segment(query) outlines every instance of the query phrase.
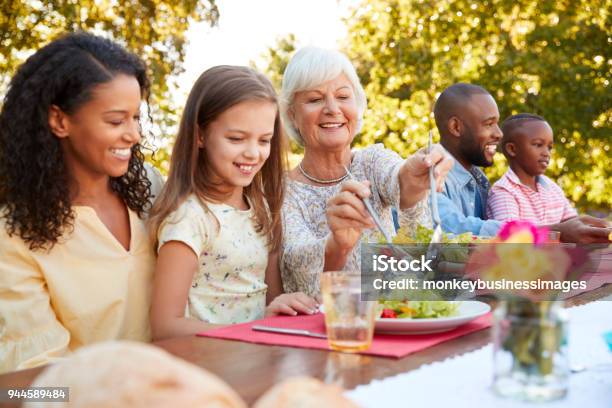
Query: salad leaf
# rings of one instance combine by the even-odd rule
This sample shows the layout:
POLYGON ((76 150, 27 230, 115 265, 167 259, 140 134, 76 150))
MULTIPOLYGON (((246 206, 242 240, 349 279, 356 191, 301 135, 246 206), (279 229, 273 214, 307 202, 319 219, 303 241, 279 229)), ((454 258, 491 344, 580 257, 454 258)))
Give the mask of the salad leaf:
MULTIPOLYGON (((487 242, 487 239, 478 237, 469 232, 457 235, 444 233, 443 232, 441 242, 447 244, 442 246, 440 259, 448 262, 461 263, 465 263, 469 257, 469 249, 467 244, 487 242)), ((404 252, 409 254, 415 258, 426 253, 430 241, 433 235, 434 230, 418 224, 416 228, 413 232, 409 232, 403 227, 399 229, 393 239, 392 244, 405 245, 404 252)), ((377 243, 381 244, 385 243, 384 237, 379 233, 376 237, 377 243)))
POLYGON ((434 318, 454 316, 458 313, 459 302, 450 301, 379 301, 377 315, 384 318, 394 318, 389 310, 395 312, 396 318, 411 318, 415 319, 424 318, 434 318))
MULTIPOLYGON (((413 233, 409 233, 404 227, 400 228, 393 240, 393 244, 416 244, 420 243, 429 244, 433 235, 433 230, 422 225, 418 225, 413 233)), ((442 243, 453 243, 464 244, 474 242, 477 238, 470 232, 457 235, 449 234, 443 232, 442 237, 442 243)))

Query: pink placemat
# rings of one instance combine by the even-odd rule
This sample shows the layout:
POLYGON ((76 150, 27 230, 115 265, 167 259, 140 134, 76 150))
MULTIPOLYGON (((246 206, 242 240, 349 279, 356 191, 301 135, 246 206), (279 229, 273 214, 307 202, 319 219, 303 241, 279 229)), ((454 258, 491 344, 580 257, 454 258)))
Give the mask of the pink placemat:
MULTIPOLYGON (((295 329, 302 329, 325 334, 324 315, 319 313, 315 315, 283 316, 275 316, 252 322, 234 325, 202 332, 198 336, 240 341, 261 344, 316 349, 329 350, 327 340, 293 335, 287 335, 255 331, 250 328, 254 325, 262 325, 295 329)), ((373 342, 370 348, 362 353, 372 355, 396 358, 400 358, 454 338, 486 328, 491 325, 491 313, 458 327, 453 330, 443 333, 419 335, 389 335, 375 334, 373 342)))

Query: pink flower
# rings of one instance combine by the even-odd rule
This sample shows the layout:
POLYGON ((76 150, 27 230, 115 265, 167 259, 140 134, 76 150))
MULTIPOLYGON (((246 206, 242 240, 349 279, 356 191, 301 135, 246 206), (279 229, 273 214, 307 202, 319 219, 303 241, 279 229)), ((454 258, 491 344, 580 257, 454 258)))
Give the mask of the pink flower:
POLYGON ((518 243, 531 243, 537 245, 546 243, 548 240, 548 229, 545 227, 538 227, 530 222, 526 221, 508 221, 502 225, 498 233, 498 238, 503 242, 508 241, 518 243))

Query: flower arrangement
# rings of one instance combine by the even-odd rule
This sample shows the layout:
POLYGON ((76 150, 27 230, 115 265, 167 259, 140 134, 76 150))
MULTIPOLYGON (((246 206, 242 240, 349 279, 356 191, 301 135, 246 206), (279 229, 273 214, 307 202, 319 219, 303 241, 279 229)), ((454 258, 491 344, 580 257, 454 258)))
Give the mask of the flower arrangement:
MULTIPOLYGON (((494 390, 501 395, 530 400, 544 400, 560 398, 566 394, 568 374, 566 350, 567 338, 567 328, 562 302, 552 301, 559 292, 542 288, 538 285, 524 285, 524 288, 502 293, 502 299, 495 313, 494 335, 495 357, 494 390)), ((559 282, 565 280, 571 264, 571 257, 558 245, 549 245, 547 228, 539 228, 529 222, 513 221, 504 224, 495 238, 491 240, 494 245, 477 249, 470 259, 472 274, 476 273, 480 279, 536 282, 544 280, 559 282)))
POLYGON ((478 279, 503 283, 508 285, 497 285, 496 294, 504 299, 515 298, 520 298, 532 300, 554 300, 564 287, 570 286, 565 283, 570 277, 570 270, 573 265, 571 257, 562 246, 548 241, 548 229, 523 221, 511 221, 502 225, 496 237, 483 244, 478 244, 470 256, 466 269, 466 274, 472 279, 478 279))

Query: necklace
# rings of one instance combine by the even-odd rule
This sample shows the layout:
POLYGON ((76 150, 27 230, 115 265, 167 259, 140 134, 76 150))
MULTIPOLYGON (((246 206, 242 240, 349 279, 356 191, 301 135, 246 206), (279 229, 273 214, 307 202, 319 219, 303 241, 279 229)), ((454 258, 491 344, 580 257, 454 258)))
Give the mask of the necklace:
POLYGON ((340 182, 347 178, 349 174, 347 173, 340 177, 333 179, 329 179, 325 180, 316 178, 308 174, 304 169, 301 162, 298 165, 298 167, 303 176, 309 180, 313 182, 326 185, 327 184, 332 184, 340 182))

